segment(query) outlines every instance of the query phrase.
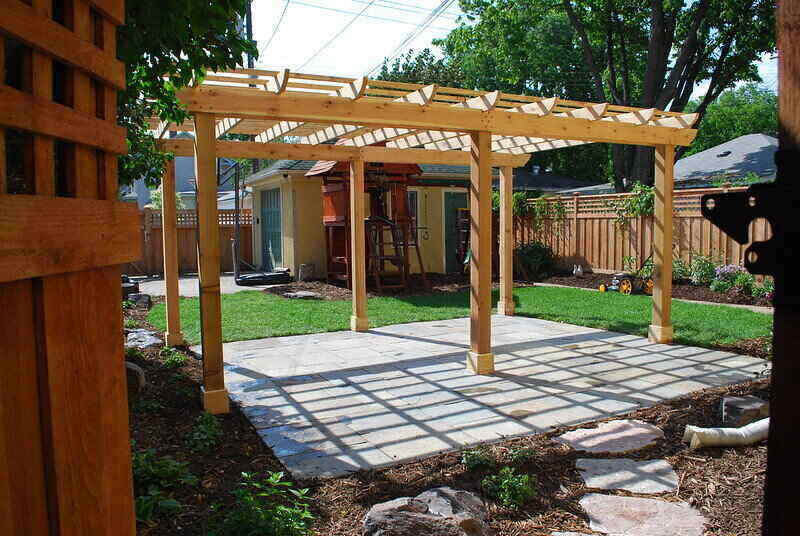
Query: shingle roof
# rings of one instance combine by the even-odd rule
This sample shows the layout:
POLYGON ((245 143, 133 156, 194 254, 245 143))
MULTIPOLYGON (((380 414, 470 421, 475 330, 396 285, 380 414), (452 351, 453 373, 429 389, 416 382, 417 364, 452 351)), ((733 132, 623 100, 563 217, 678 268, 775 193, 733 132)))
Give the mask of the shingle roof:
POLYGON ((311 169, 315 163, 315 161, 305 160, 278 160, 266 168, 255 173, 249 176, 245 179, 245 184, 250 184, 256 181, 287 171, 307 171, 311 169))

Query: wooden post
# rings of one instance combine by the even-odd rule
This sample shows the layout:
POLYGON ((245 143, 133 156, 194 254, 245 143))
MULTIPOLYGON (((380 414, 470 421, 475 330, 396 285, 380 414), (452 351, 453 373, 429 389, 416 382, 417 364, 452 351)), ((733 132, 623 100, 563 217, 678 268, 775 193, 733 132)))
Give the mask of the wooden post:
POLYGON ((500 170, 500 213, 499 217, 500 237, 499 251, 500 261, 500 295, 497 307, 498 314, 509 316, 513 316, 515 312, 515 305, 513 295, 513 257, 514 251, 513 218, 513 168, 509 166, 502 166, 500 170))
POLYGON ((165 165, 162 181, 162 237, 165 287, 167 331, 165 337, 168 346, 179 346, 185 344, 184 336, 181 331, 179 293, 179 272, 177 248, 177 225, 176 202, 175 167, 174 161, 168 161, 165 165))
POLYGON ((573 196, 573 203, 574 211, 572 225, 573 226, 572 233, 573 246, 572 249, 576 264, 579 260, 579 254, 578 250, 579 244, 578 216, 579 210, 579 193, 574 191, 573 196))
POLYGON ((671 343, 673 339, 673 328, 671 320, 673 208, 673 179, 675 156, 675 147, 670 145, 660 145, 655 148, 655 195, 653 249, 654 272, 653 277, 654 282, 653 297, 652 322, 649 329, 649 340, 659 343, 671 343))
POLYGON ((223 353, 221 332, 220 259, 220 241, 218 220, 215 139, 215 120, 213 115, 205 113, 196 113, 194 117, 195 131, 195 161, 197 188, 198 268, 200 283, 201 330, 203 365, 204 409, 211 414, 227 413, 229 409, 228 393, 225 388, 223 362, 223 353))
POLYGON ((488 131, 471 132, 470 185, 470 214, 471 224, 470 247, 471 251, 470 268, 471 291, 470 296, 471 313, 470 334, 470 349, 467 359, 467 368, 477 374, 490 374, 494 372, 494 356, 491 350, 491 266, 492 244, 491 169, 490 164, 491 136, 488 131))
POLYGON ((351 241, 352 303, 351 330, 356 331, 366 331, 369 327, 369 322, 367 314, 365 250, 365 206, 364 197, 365 179, 364 175, 366 163, 362 160, 352 160, 350 166, 350 207, 351 241))

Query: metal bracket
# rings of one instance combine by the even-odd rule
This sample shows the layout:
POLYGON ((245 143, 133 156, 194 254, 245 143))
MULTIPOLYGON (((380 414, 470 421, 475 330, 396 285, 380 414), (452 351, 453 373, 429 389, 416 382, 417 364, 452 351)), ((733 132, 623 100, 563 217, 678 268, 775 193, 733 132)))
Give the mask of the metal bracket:
POLYGON ((701 212, 703 216, 740 244, 749 243, 749 227, 756 218, 764 218, 771 224, 772 237, 765 241, 752 243, 745 252, 744 263, 746 269, 753 274, 774 276, 776 285, 773 303, 778 304, 800 304, 800 246, 800 182, 798 178, 800 167, 800 152, 786 151, 776 151, 775 158, 777 169, 777 178, 774 183, 756 184, 744 192, 704 195, 701 200, 701 212))

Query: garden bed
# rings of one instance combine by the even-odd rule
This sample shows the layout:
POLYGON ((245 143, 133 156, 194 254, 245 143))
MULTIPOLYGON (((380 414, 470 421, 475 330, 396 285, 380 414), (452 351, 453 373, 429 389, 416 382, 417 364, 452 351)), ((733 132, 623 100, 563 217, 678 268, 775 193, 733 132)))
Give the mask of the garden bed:
MULTIPOLYGON (((177 487, 170 495, 182 505, 179 510, 138 524, 139 534, 147 536, 205 534, 210 522, 231 509, 243 471, 262 476, 283 468, 235 405, 230 414, 215 418, 222 432, 209 450, 199 453, 192 438, 202 413, 199 384, 202 369, 199 362, 189 357, 180 367, 168 368, 156 350, 148 350, 133 360, 147 371, 148 387, 131 409, 131 435, 138 453, 152 448, 157 456, 168 456, 185 463, 197 482, 177 487)), ((642 452, 644 458, 666 457, 678 473, 680 490, 666 499, 677 498, 696 506, 708 519, 708 536, 736 535, 751 536, 759 535, 766 453, 766 444, 732 449, 688 450, 680 440, 686 424, 708 426, 719 425, 719 401, 724 394, 754 394, 768 399, 769 382, 757 381, 732 387, 709 390, 628 414, 630 418, 642 419, 663 429, 667 438, 658 447, 642 452)), ((373 504, 402 496, 412 496, 432 487, 448 485, 481 493, 480 483, 493 469, 466 470, 458 453, 450 453, 399 466, 325 481, 300 483, 310 488, 310 504, 314 514, 313 533, 326 536, 360 536, 363 516, 373 504)), ((497 466, 509 465, 536 478, 536 496, 519 511, 511 511, 489 501, 491 524, 499 536, 518 535, 548 536, 554 531, 587 530, 586 521, 577 502, 585 490, 575 466, 577 454, 551 439, 562 429, 550 433, 506 441, 488 449, 497 466), (508 456, 523 449, 532 449, 529 459, 511 463, 508 456)), ((144 310, 126 310, 126 318, 147 327, 144 310)))
MULTIPOLYGON (((758 298, 740 293, 733 290, 726 293, 716 292, 705 286, 694 285, 686 283, 673 283, 672 297, 682 299, 726 304, 750 305, 772 307, 771 301, 765 298, 758 298)), ((577 277, 569 273, 555 275, 545 278, 542 282, 582 288, 598 288, 600 284, 608 284, 613 276, 606 274, 586 273, 581 277, 577 277)))

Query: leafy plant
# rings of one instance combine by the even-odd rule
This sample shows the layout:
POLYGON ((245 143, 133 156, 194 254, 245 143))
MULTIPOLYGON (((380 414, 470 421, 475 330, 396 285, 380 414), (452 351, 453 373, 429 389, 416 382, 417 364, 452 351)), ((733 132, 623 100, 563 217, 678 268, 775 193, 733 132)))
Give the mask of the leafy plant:
POLYGON ((726 293, 733 287, 733 282, 725 279, 715 279, 710 282, 709 289, 715 292, 726 293))
POLYGON ((629 224, 631 218, 635 218, 641 216, 651 216, 654 211, 655 188, 638 182, 633 185, 630 191, 630 194, 613 201, 609 202, 609 207, 616 213, 615 224, 622 230, 626 229, 629 224))
MULTIPOLYGON (((529 200, 538 197, 539 193, 538 191, 526 191, 522 192, 514 192, 512 195, 512 211, 514 216, 525 216, 531 212, 531 207, 529 200)), ((500 196, 499 191, 493 189, 492 198, 492 208, 494 212, 499 212, 500 208, 500 196)))
POLYGON ((226 513, 216 523, 212 523, 212 529, 208 532, 209 536, 304 536, 310 533, 310 525, 314 518, 309 508, 308 489, 294 489, 291 483, 283 480, 284 473, 269 473, 266 479, 258 480, 253 474, 243 473, 243 480, 238 488, 233 493, 235 497, 235 506, 226 509, 226 513))
POLYGON ((124 320, 124 327, 128 329, 134 329, 138 328, 138 323, 135 319, 129 318, 124 320))
POLYGON ((545 276, 551 272, 555 264, 555 256, 552 250, 548 245, 537 242, 529 242, 529 243, 518 246, 514 253, 519 267, 525 276, 527 278, 535 280, 545 276))
POLYGON ((132 467, 137 518, 143 521, 148 521, 165 514, 177 512, 181 508, 181 504, 176 500, 169 493, 185 486, 193 486, 197 484, 197 478, 188 471, 186 463, 177 462, 169 456, 160 457, 151 449, 137 452, 134 447, 132 454, 132 467))
POLYGON ((185 365, 188 360, 185 354, 175 348, 169 347, 165 347, 160 350, 159 354, 165 367, 172 369, 176 369, 185 365))
POLYGON ((528 463, 534 460, 536 455, 535 449, 528 447, 515 449, 511 451, 508 458, 510 463, 518 465, 528 463))
POLYGON ((188 438, 188 446, 193 452, 202 453, 208 453, 218 444, 222 436, 222 428, 217 418, 208 413, 203 413, 196 419, 194 427, 188 438))
POLYGON ((495 462, 490 452, 484 447, 478 447, 478 448, 466 450, 462 453, 461 463, 470 471, 486 468, 493 466, 495 462))
POLYGON ((674 258, 673 261, 672 276, 673 282, 677 283, 686 281, 690 279, 691 275, 691 270, 689 264, 681 258, 674 258))
POLYGON ((123 300, 122 305, 123 309, 130 309, 134 307, 136 303, 130 300, 123 300))
POLYGON ((761 285, 757 285, 753 287, 752 291, 752 295, 757 298, 766 298, 771 300, 774 294, 774 280, 768 277, 761 285))
POLYGON ((727 265, 720 266, 715 269, 715 279, 722 280, 733 281, 737 275, 747 272, 742 266, 731 264, 727 265))
POLYGON ((133 406, 133 410, 137 412, 146 413, 151 413, 159 411, 164 408, 164 404, 158 400, 150 398, 147 399, 139 397, 133 406))
POLYGON ((690 279, 693 285, 709 285, 716 276, 716 265, 712 259, 708 256, 702 255, 693 255, 690 265, 690 279))
POLYGON ((745 273, 740 273, 735 276, 732 282, 732 287, 742 294, 752 296, 754 287, 756 286, 755 276, 749 273, 743 272, 745 273))
POLYGON ((141 349, 135 348, 125 348, 125 355, 126 359, 142 359, 145 357, 141 349))
POLYGON ((559 237, 563 229, 566 218, 566 205, 558 198, 549 198, 538 197, 529 205, 529 209, 532 216, 533 232, 538 233, 542 231, 546 222, 550 223, 552 232, 559 237))
POLYGON ((498 474, 488 476, 482 482, 482 487, 489 496, 495 499, 501 504, 506 507, 515 510, 521 507, 523 504, 536 495, 533 485, 534 479, 530 476, 526 474, 518 475, 512 467, 503 467, 498 474))
POLYGON ((623 264, 624 270, 630 272, 638 274, 639 277, 646 278, 652 277, 654 269, 654 263, 651 256, 640 266, 636 256, 627 256, 623 258, 623 264))

